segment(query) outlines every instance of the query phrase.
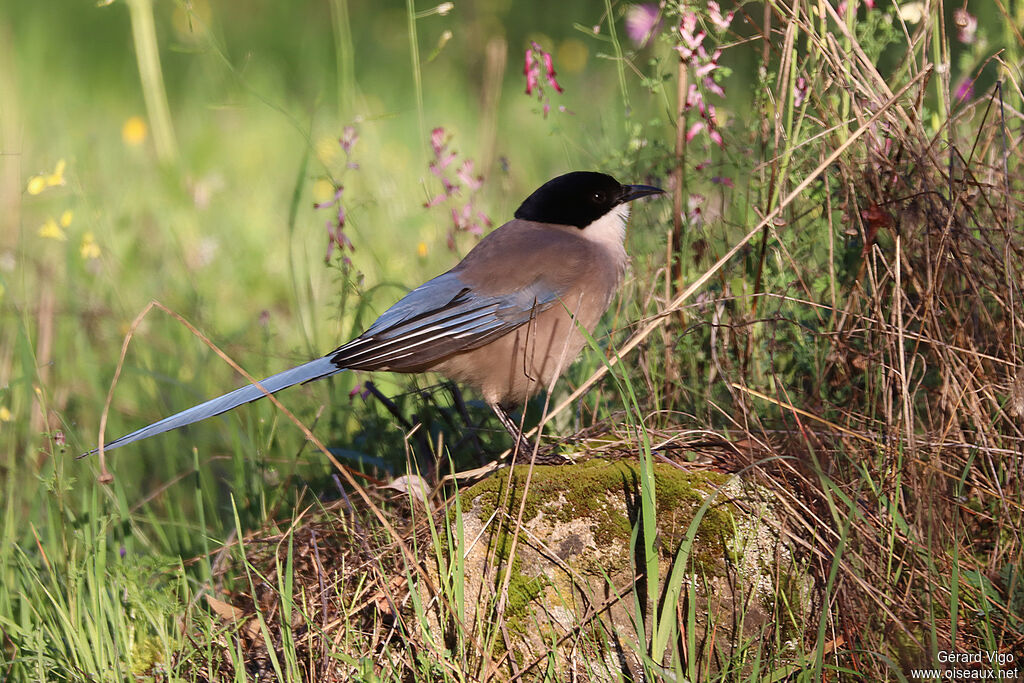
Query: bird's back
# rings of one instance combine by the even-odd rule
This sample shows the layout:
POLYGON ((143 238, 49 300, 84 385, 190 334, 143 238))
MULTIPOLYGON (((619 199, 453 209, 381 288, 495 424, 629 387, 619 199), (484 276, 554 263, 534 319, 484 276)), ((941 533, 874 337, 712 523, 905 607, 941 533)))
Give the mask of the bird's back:
POLYGON ((478 388, 487 402, 505 405, 520 404, 532 395, 550 386, 566 367, 573 362, 587 341, 579 328, 592 332, 607 309, 622 277, 627 261, 623 246, 588 239, 579 228, 517 220, 506 224, 483 240, 452 272, 481 293, 519 291, 523 297, 521 304, 530 311, 526 321, 512 332, 478 347, 451 355, 433 368, 448 377, 478 388), (483 268, 478 264, 494 264, 498 254, 516 254, 515 267, 483 268))

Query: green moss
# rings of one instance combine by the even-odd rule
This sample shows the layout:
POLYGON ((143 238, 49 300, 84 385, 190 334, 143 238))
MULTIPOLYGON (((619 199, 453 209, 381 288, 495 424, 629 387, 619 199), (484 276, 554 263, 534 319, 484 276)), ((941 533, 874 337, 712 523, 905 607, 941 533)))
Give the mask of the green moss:
POLYGON ((528 576, 522 573, 521 564, 515 563, 520 566, 513 566, 513 571, 508 588, 508 598, 506 604, 506 611, 507 625, 514 634, 523 634, 531 626, 527 622, 527 618, 530 613, 530 605, 541 596, 550 582, 547 577, 542 575, 534 577, 528 576))
MULTIPOLYGON (((638 463, 624 460, 610 461, 597 459, 570 466, 535 466, 522 518, 526 523, 542 513, 556 522, 566 522, 576 519, 591 519, 593 537, 599 546, 628 543, 640 506, 640 472, 638 463)), ((726 480, 726 475, 706 472, 690 473, 664 463, 654 465, 661 551, 667 559, 673 557, 697 510, 707 495, 726 480)), ((499 473, 463 492, 463 510, 475 508, 481 519, 488 519, 503 500, 509 518, 517 518, 529 467, 524 465, 515 467, 510 478, 507 471, 499 473)), ((700 569, 712 568, 724 554, 724 540, 732 535, 731 513, 725 500, 709 509, 703 517, 691 557, 700 569)), ((501 528, 494 540, 499 558, 507 558, 509 540, 506 527, 501 528)))
POLYGON ((162 663, 162 651, 160 641, 156 637, 150 636, 142 638, 134 643, 131 655, 131 669, 134 674, 141 677, 154 672, 162 663))
MULTIPOLYGON (((506 626, 512 635, 521 636, 525 635, 533 625, 529 621, 530 605, 542 596, 546 587, 552 582, 545 575, 531 576, 523 573, 522 558, 517 556, 512 563, 505 607, 506 626)), ((504 567, 508 556, 510 537, 504 531, 495 537, 498 543, 497 554, 502 560, 502 570, 497 572, 495 576, 498 585, 494 587, 496 594, 500 589, 500 584, 504 579, 504 567)), ((496 646, 500 650, 497 654, 504 654, 505 645, 503 639, 498 639, 496 646)))

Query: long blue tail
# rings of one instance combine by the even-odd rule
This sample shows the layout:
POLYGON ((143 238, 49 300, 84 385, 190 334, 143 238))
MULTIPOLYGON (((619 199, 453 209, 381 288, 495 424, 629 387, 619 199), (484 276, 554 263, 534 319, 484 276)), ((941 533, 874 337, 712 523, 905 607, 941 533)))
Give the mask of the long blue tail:
MULTIPOLYGON (((105 444, 104 449, 109 450, 218 415, 243 404, 263 398, 266 394, 254 385, 249 385, 180 412, 105 444)), ((288 387, 332 375, 343 371, 331 362, 330 357, 324 357, 276 374, 259 382, 268 393, 275 393, 288 387)), ((95 454, 98 449, 94 449, 83 455, 95 454)))

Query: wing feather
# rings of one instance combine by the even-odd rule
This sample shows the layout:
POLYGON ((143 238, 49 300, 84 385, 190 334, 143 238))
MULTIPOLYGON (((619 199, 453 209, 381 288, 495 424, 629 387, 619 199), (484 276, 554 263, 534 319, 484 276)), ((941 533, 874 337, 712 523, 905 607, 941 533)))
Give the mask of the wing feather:
POLYGON ((383 314, 365 333, 328 355, 339 368, 370 370, 388 370, 406 372, 427 369, 446 357, 484 345, 522 325, 554 303, 564 293, 541 278, 516 291, 500 294, 481 294, 464 283, 456 272, 449 271, 414 290, 383 314))

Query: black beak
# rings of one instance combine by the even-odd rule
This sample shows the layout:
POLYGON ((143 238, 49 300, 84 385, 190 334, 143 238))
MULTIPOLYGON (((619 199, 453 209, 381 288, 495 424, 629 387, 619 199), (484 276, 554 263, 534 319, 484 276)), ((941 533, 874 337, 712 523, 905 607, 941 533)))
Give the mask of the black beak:
POLYGON ((626 185, 622 187, 622 193, 619 202, 624 203, 647 196, 665 193, 662 189, 657 187, 645 185, 626 185))

